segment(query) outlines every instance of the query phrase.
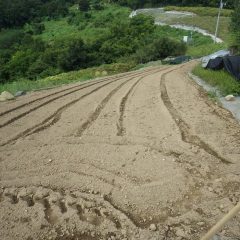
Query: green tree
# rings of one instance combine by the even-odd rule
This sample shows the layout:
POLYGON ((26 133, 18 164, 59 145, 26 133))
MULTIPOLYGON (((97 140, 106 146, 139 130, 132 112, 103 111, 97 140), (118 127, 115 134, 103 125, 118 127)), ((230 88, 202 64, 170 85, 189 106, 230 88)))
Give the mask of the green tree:
POLYGON ((68 6, 73 0, 48 0, 50 1, 42 0, 14 0, 8 1, 4 0, 0 0, 0 29, 3 28, 22 26, 26 23, 32 21, 33 19, 40 18, 44 16, 52 17, 65 16, 68 12, 68 6))
POLYGON ((102 3, 101 5, 101 1, 97 0, 91 0, 91 4, 90 4, 92 9, 97 10, 102 10, 103 8, 102 3))
POLYGON ((165 37, 159 39, 154 41, 153 46, 155 50, 155 55, 156 59, 161 59, 165 58, 169 56, 176 56, 181 55, 185 53, 187 48, 185 44, 175 40, 165 37))
POLYGON ((67 44, 67 48, 66 49, 59 59, 59 64, 61 68, 65 71, 69 71, 78 69, 83 68, 87 66, 87 53, 85 45, 82 39, 75 39, 73 40, 69 40, 71 41, 67 44))
POLYGON ((79 0, 79 10, 86 12, 89 10, 90 6, 89 0, 79 0))
POLYGON ((233 34, 234 42, 233 46, 234 44, 238 49, 239 52, 240 48, 240 1, 237 0, 235 3, 235 6, 234 11, 232 15, 231 24, 231 30, 233 34))

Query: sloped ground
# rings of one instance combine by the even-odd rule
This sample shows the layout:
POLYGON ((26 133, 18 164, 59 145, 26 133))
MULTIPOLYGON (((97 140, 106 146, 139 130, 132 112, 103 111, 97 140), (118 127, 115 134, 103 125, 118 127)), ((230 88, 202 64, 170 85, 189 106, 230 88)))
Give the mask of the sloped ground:
MULTIPOLYGON (((27 95, 15 101, 0 105, 0 235, 2 240, 25 239, 144 239, 199 239, 220 218, 240 200, 240 129, 238 124, 229 113, 211 102, 196 84, 186 76, 196 62, 192 62, 179 66, 149 68, 143 71, 127 73, 79 85, 75 84, 27 95)), ((240 216, 238 215, 219 233, 222 239, 240 239, 240 216)))
MULTIPOLYGON (((153 16, 155 20, 155 24, 160 25, 168 25, 174 28, 197 32, 210 37, 215 41, 215 34, 217 18, 217 12, 215 16, 213 15, 199 15, 191 12, 179 11, 166 11, 162 8, 151 8, 147 9, 140 9, 133 11, 130 15, 130 18, 138 14, 143 14, 153 16)), ((231 17, 229 16, 221 16, 219 26, 219 37, 216 38, 216 42, 219 43, 227 42, 231 41, 231 37, 229 33, 229 28, 231 17)), ((196 11, 197 7, 195 10, 196 11)))

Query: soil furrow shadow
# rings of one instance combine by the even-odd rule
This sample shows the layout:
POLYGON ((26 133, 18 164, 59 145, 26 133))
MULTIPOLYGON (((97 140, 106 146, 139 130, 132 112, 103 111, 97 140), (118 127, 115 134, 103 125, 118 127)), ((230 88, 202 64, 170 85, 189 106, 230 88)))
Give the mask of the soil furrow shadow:
POLYGON ((45 130, 50 127, 57 123, 61 118, 62 113, 68 108, 79 101, 92 94, 93 93, 94 93, 106 86, 116 81, 116 80, 109 82, 101 86, 86 94, 85 94, 79 98, 72 101, 63 106, 56 111, 50 116, 37 126, 33 127, 36 129, 33 129, 29 134, 28 132, 27 136, 30 135, 41 132, 41 131, 45 130))
MULTIPOLYGON (((84 95, 79 98, 72 101, 63 106, 56 111, 42 122, 30 128, 29 128, 15 136, 15 137, 1 144, 0 146, 4 146, 8 144, 10 144, 22 137, 23 137, 36 133, 40 132, 44 130, 57 123, 60 119, 63 112, 68 108, 79 101, 93 93, 114 82, 121 80, 123 78, 118 78, 114 80, 103 85, 84 95)), ((91 86, 98 84, 96 83, 97 84, 92 84, 91 86)), ((83 87, 85 88, 89 87, 88 85, 87 87, 83 87)), ((70 94, 69 92, 67 95, 70 94)), ((133 78, 129 79, 130 80, 133 78)))
POLYGON ((191 134, 189 130, 190 128, 187 123, 183 120, 178 112, 174 107, 168 95, 166 85, 166 76, 172 72, 177 70, 179 69, 174 69, 162 75, 161 79, 160 84, 161 97, 164 104, 168 110, 179 129, 181 133, 181 137, 184 142, 189 143, 195 146, 197 146, 204 150, 206 152, 220 160, 224 163, 227 164, 232 164, 232 162, 222 156, 213 149, 198 136, 194 135, 191 134))
MULTIPOLYGON (((141 72, 127 72, 127 73, 119 75, 107 77, 100 80, 96 80, 92 83, 89 81, 85 83, 81 83, 76 86, 70 87, 47 95, 33 100, 18 106, 10 109, 3 112, 0 112, 0 116, 3 116, 14 111, 30 105, 37 102, 53 96, 70 90, 75 89, 73 92, 89 87, 90 87, 96 84, 111 80, 120 79, 127 77, 130 77, 136 75, 141 74, 141 72), (80 87, 84 86, 86 87, 82 88, 80 87), (85 86, 86 84, 88 86, 85 86)), ((149 72, 153 70, 154 69, 148 69, 150 70, 145 70, 145 72, 149 72)), ((64 94, 59 97, 65 96, 65 94, 64 94)), ((2 126, 3 125, 0 125, 0 129, 2 126)))
MULTIPOLYGON (((77 130, 76 136, 81 137, 82 135, 85 131, 87 129, 92 125, 99 116, 101 112, 112 97, 118 91, 128 82, 134 79, 136 77, 132 77, 121 84, 110 92, 101 102, 97 107, 95 111, 90 115, 86 122, 83 123, 81 127, 77 130)), ((143 78, 149 75, 150 74, 149 73, 142 76, 141 76, 139 80, 137 82, 141 80, 143 78)), ((154 71, 150 73, 151 74, 153 74, 160 71, 158 70, 159 71, 154 71)))
MULTIPOLYGON (((20 114, 10 119, 4 123, 2 124, 0 124, 0 128, 2 128, 18 120, 23 117, 40 108, 50 103, 63 97, 67 96, 71 94, 79 91, 83 89, 88 88, 92 86, 96 85, 103 82, 111 80, 111 79, 116 80, 120 80, 126 77, 125 74, 124 76, 118 77, 113 77, 102 80, 91 84, 87 83, 81 84, 80 86, 76 86, 69 88, 65 90, 62 90, 52 94, 50 94, 41 98, 31 101, 30 102, 17 107, 7 111, 0 114, 0 116, 2 116, 8 113, 12 112, 21 108, 29 105, 36 102, 55 95, 69 90, 74 89, 74 90, 53 98, 37 106, 32 108, 27 111, 20 114), (85 85, 88 84, 87 86, 82 86, 85 85)), ((143 73, 132 73, 127 75, 133 76, 137 76, 143 73)), ((147 71, 151 71, 153 70, 149 70, 147 71)))
POLYGON ((104 201, 108 202, 114 209, 122 213, 135 227, 139 227, 139 226, 138 222, 134 220, 134 219, 130 214, 119 207, 115 204, 114 203, 111 197, 106 195, 104 197, 104 201))
MULTIPOLYGON (((138 84, 144 77, 142 77, 132 85, 132 86, 127 93, 122 99, 119 107, 119 111, 120 115, 117 125, 117 136, 124 136, 126 133, 126 128, 124 126, 124 116, 126 109, 126 104, 131 94, 134 90, 138 84)), ((169 68, 165 68, 158 72, 161 72, 168 69, 169 68)))
POLYGON ((119 120, 117 124, 117 136, 123 136, 126 132, 126 130, 123 123, 124 120, 123 120, 126 107, 126 103, 130 95, 139 82, 143 79, 143 77, 141 78, 132 85, 132 86, 127 93, 122 99, 120 105, 120 110, 119 108, 120 115, 119 120))
POLYGON ((69 173, 75 174, 81 176, 89 177, 90 178, 97 179, 101 182, 105 183, 114 187, 114 188, 121 189, 122 187, 123 186, 117 185, 112 183, 112 181, 109 181, 101 177, 99 177, 95 175, 87 174, 80 171, 74 170, 70 170, 69 173))
POLYGON ((79 85, 71 87, 58 91, 55 92, 39 98, 33 100, 26 103, 10 109, 6 111, 0 113, 0 116, 3 116, 14 111, 22 108, 29 105, 41 100, 42 100, 60 93, 73 89, 81 87, 85 85, 89 84, 89 86, 93 86, 91 85, 99 83, 106 81, 111 80, 116 78, 125 77, 128 75, 132 74, 134 73, 129 72, 126 74, 121 74, 121 76, 112 76, 102 79, 98 81, 97 80, 95 81, 91 84, 91 82, 81 83, 79 85))
POLYGON ((101 83, 103 81, 95 83, 94 83, 90 85, 82 87, 79 88, 64 94, 60 96, 55 97, 35 107, 30 109, 27 111, 16 116, 17 117, 12 118, 4 123, 0 125, 0 128, 2 128, 18 120, 23 117, 40 108, 52 102, 61 98, 69 95, 76 92, 86 88, 88 88, 97 84, 101 83))
POLYGON ((81 137, 85 130, 89 128, 98 117, 99 116, 101 112, 109 101, 114 94, 119 90, 126 84, 131 80, 135 78, 134 77, 129 79, 128 79, 112 90, 101 102, 97 107, 96 109, 82 125, 77 131, 76 136, 81 137))
POLYGON ((22 137, 28 136, 42 131, 57 123, 60 119, 63 112, 68 108, 79 101, 90 95, 108 85, 116 81, 117 80, 114 80, 103 85, 84 95, 72 101, 61 107, 51 115, 43 121, 40 123, 18 134, 18 135, 4 143, 0 145, 1 146, 11 143, 22 137))

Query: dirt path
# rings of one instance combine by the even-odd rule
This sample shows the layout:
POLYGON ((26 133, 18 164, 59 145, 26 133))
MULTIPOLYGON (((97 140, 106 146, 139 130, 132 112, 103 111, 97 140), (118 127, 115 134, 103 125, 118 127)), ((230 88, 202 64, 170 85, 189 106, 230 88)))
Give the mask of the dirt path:
MULTIPOLYGON (((149 239, 163 240, 198 239, 220 218, 240 200, 240 127, 228 112, 211 102, 196 84, 188 78, 187 74, 196 62, 192 62, 184 65, 154 68, 122 74, 81 84, 74 84, 32 94, 0 106, 0 238, 4 240, 25 239, 82 239, 86 240, 103 239, 149 239)), ((219 235, 219 239, 240 239, 240 217, 238 214, 219 235)))

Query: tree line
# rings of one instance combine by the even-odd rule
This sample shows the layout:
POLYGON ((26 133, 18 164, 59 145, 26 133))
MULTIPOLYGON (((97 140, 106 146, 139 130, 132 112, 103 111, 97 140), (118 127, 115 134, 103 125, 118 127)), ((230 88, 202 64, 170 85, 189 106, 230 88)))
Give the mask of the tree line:
POLYGON ((230 29, 232 33, 233 37, 233 44, 232 42, 233 47, 235 47, 237 52, 239 53, 240 51, 240 1, 238 0, 235 1, 235 6, 234 11, 232 15, 232 21, 231 19, 230 29))
POLYGON ((62 16, 66 16, 68 13, 68 9, 69 5, 73 3, 73 0, 14 0, 8 1, 4 0, 0 0, 0 29, 3 28, 15 27, 24 25, 25 23, 33 20, 40 21, 42 17, 47 16, 51 18, 62 16))
MULTIPOLYGON (((91 5, 96 9, 101 9, 101 5, 107 3, 115 3, 119 4, 123 6, 128 6, 132 8, 141 8, 147 6, 149 7, 169 5, 190 6, 204 6, 219 7, 219 0, 159 0, 95 0, 14 0, 8 1, 4 0, 0 0, 0 29, 4 28, 20 26, 24 25, 25 23, 33 20, 38 21, 42 17, 46 16, 52 18, 60 16, 66 16, 68 13, 68 7, 72 4, 79 3, 80 8, 85 11, 89 9, 91 5)), ((228 0, 226 7, 231 9, 234 5, 234 0, 228 0)))
POLYGON ((78 36, 72 37, 67 37, 49 42, 45 42, 31 31, 26 31, 19 29, 12 31, 0 38, 0 66, 0 82, 7 82, 16 80, 22 78, 27 78, 33 80, 64 72, 75 70, 117 62, 126 62, 143 63, 164 58, 170 55, 180 55, 185 53, 186 49, 186 45, 178 41, 163 37, 159 37, 156 33, 156 28, 153 18, 149 16, 139 15, 131 19, 126 17, 121 19, 117 16, 106 15, 102 23, 91 18, 91 14, 85 14, 80 12, 73 16, 69 17, 69 24, 78 24, 79 16, 82 16, 80 23, 87 25, 87 21, 90 21, 92 25, 96 24, 107 29, 107 31, 99 37, 94 38, 91 42, 86 42, 78 36))
MULTIPOLYGON (((121 16, 108 13, 97 18, 92 16, 92 11, 102 11, 110 1, 120 4, 130 5, 134 2, 140 4, 150 3, 156 5, 159 1, 129 0, 112 1, 108 0, 96 1, 98 0, 78 0, 79 7, 79 11, 73 14, 69 12, 69 6, 77 2, 70 0, 16 0, 6 1, 0 0, 0 24, 1 28, 0 45, 0 83, 17 80, 21 78, 36 79, 64 72, 116 62, 125 62, 144 63, 155 60, 162 59, 168 56, 181 55, 185 53, 187 47, 183 43, 157 34, 157 28, 154 24, 154 19, 149 16, 139 15, 131 19, 126 16, 121 16), (78 25, 79 31, 89 24, 94 27, 99 27, 106 30, 100 36, 95 38, 90 42, 86 42, 80 37, 67 37, 49 42, 43 41, 39 35, 44 31, 45 27, 42 17, 51 19, 52 18, 65 17, 70 25, 78 25), (3 6, 7 7, 3 11, 3 6)), ((233 32, 235 46, 240 50, 240 4, 238 0, 235 6, 235 10, 232 17, 231 31, 233 32)), ((170 1, 160 1, 161 2, 172 2, 170 1)))
MULTIPOLYGON (((132 8, 138 8, 159 6, 160 7, 168 5, 185 6, 194 6, 213 7, 219 7, 219 5, 220 1, 218 0, 109 0, 112 2, 118 3, 118 4, 131 7, 132 8)), ((229 1, 224 1, 227 3, 225 7, 228 8, 233 8, 235 0, 227 0, 229 1)))

